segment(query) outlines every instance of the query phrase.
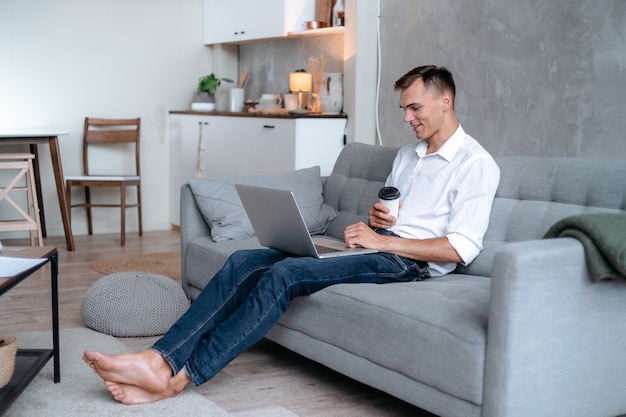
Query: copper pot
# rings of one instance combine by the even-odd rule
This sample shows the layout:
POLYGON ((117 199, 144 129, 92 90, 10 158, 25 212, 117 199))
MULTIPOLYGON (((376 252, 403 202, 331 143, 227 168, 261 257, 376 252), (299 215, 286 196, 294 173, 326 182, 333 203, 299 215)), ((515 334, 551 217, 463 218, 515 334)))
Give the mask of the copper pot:
POLYGON ((306 21, 305 24, 305 29, 309 30, 312 29, 317 29, 321 28, 328 27, 328 24, 326 22, 316 21, 306 21))

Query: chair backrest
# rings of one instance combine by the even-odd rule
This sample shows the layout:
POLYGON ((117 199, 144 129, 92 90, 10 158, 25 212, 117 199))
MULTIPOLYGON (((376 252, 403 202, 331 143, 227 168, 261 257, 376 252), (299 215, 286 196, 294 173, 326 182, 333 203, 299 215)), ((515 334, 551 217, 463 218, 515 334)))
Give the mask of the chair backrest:
POLYGON ((84 122, 83 139, 83 172, 85 176, 90 174, 88 158, 89 152, 89 145, 96 144, 134 144, 135 152, 135 175, 140 175, 140 118, 130 119, 112 119, 92 118, 86 117, 84 122))

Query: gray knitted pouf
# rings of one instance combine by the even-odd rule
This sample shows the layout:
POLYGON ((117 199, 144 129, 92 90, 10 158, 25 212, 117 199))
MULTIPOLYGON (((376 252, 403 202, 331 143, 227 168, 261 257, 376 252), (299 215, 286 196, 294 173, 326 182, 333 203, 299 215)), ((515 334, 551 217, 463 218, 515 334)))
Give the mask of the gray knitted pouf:
POLYGON ((189 307, 190 303, 180 285, 175 281, 167 277, 143 272, 132 271, 112 274, 99 279, 88 289, 83 298, 81 306, 81 313, 84 324, 89 328, 99 332, 118 337, 143 337, 160 335, 164 334, 189 307))

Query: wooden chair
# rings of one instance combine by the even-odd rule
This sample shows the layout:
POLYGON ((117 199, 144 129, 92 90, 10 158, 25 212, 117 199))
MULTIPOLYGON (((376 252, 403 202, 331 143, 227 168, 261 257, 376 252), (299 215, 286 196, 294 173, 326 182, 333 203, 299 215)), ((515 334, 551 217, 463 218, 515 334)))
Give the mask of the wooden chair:
POLYGON ((11 220, 4 220, 0 221, 0 231, 29 231, 31 247, 35 245, 35 234, 36 234, 39 246, 43 246, 42 229, 40 219, 39 207, 35 185, 33 166, 34 155, 29 153, 11 153, 7 154, 0 154, 0 170, 6 170, 13 171, 14 177, 6 187, 0 187, 0 202, 5 201, 16 210, 20 218, 11 220), (26 191, 27 199, 27 209, 26 211, 8 194, 15 191, 26 191), (23 177, 26 181, 24 186, 17 185, 23 177))
POLYGON ((138 211, 138 234, 142 236, 142 219, 140 173, 140 118, 132 119, 112 119, 90 118, 86 117, 84 122, 83 143, 83 176, 66 176, 66 196, 70 209, 76 207, 82 207, 86 208, 88 230, 89 235, 93 235, 92 216, 91 207, 119 207, 121 211, 121 246, 125 246, 126 209, 136 207, 138 211), (88 161, 90 153, 96 153, 94 148, 103 146, 114 147, 126 147, 122 144, 134 145, 134 173, 121 175, 112 173, 93 175, 88 161), (97 187, 120 187, 120 194, 119 203, 92 203, 91 188, 97 187), (72 204, 71 199, 71 187, 84 187, 84 202, 72 204), (126 204, 126 187, 136 187, 136 204, 126 204))

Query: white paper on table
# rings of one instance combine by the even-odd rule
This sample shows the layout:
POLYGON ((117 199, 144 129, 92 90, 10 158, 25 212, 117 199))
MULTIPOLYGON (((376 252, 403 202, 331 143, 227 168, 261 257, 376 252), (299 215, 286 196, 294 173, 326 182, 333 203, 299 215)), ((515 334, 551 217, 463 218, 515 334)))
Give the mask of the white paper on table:
POLYGON ((25 258, 0 257, 0 278, 6 278, 14 276, 31 268, 43 263, 47 261, 47 258, 35 258, 37 259, 25 258))

